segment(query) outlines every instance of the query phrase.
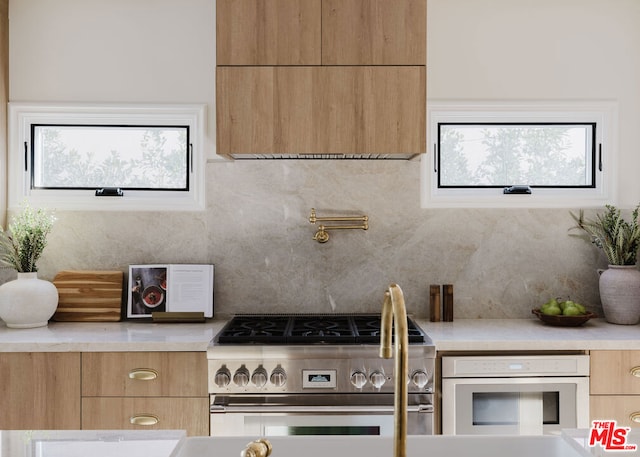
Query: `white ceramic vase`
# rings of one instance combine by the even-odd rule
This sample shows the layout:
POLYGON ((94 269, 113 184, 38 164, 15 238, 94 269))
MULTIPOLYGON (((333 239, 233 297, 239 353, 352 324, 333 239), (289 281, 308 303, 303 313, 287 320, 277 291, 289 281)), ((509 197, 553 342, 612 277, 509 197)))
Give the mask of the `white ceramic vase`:
POLYGON ((51 282, 37 278, 37 273, 18 273, 17 279, 5 283, 0 286, 0 317, 5 323, 8 328, 30 328, 46 326, 57 309, 58 301, 58 293, 56 288, 51 282))
POLYGON ((600 275, 599 282, 600 295, 605 319, 610 323, 632 325, 637 324, 640 320, 640 272, 635 265, 622 266, 620 265, 609 265, 608 270, 597 270, 600 275))

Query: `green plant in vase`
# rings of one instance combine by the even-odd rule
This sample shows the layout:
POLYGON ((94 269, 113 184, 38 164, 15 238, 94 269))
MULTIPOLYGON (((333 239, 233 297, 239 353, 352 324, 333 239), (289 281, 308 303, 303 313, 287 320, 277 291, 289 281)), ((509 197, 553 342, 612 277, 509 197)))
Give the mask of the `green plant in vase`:
POLYGON ((638 251, 640 247, 640 227, 638 218, 640 210, 640 204, 632 211, 630 222, 623 217, 621 210, 612 205, 606 205, 606 210, 602 213, 598 214, 592 219, 585 219, 583 209, 578 214, 570 213, 577 224, 571 230, 578 229, 582 231, 580 235, 602 250, 607 258, 609 266, 608 270, 598 270, 600 295, 603 309, 607 321, 618 324, 637 324, 640 320, 640 272, 636 267, 638 251))
POLYGON ((37 272, 37 263, 47 243, 47 238, 53 227, 55 220, 53 214, 42 209, 35 209, 25 204, 22 211, 13 217, 7 231, 0 228, 0 265, 5 268, 11 268, 21 273, 37 272))
POLYGON ((58 293, 56 287, 50 282, 37 278, 37 263, 47 243, 47 238, 53 227, 55 218, 52 214, 42 209, 34 209, 27 205, 23 205, 22 211, 13 217, 6 231, 0 228, 0 267, 17 270, 18 278, 0 285, 0 317, 8 327, 17 328, 28 328, 46 326, 57 309, 58 301, 58 293))

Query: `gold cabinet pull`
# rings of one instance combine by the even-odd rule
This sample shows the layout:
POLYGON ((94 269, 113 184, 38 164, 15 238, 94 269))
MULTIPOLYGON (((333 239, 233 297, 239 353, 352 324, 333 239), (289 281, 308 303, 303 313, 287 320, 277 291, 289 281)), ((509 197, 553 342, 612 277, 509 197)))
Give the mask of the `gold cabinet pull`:
POLYGON ((148 381, 156 379, 158 375, 157 371, 147 368, 137 368, 129 371, 129 378, 137 380, 148 381))
POLYGON ((130 417, 130 423, 134 425, 145 426, 151 426, 155 425, 159 423, 159 419, 157 416, 150 414, 139 414, 130 417))
POLYGON ((635 413, 631 413, 629 417, 632 422, 636 423, 640 423, 640 412, 633 412, 635 413))
POLYGON ((630 369, 630 374, 635 377, 640 377, 640 366, 637 366, 630 369))

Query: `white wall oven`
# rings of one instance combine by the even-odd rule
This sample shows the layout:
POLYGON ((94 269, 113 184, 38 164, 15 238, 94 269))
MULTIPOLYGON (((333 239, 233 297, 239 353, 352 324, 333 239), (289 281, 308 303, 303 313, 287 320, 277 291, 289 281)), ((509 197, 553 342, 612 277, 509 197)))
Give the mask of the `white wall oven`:
POLYGON ((442 356, 442 433, 450 435, 484 435, 491 434, 514 435, 535 435, 559 433, 563 428, 589 428, 589 355, 550 355, 528 356, 442 356))
MULTIPOLYGON (((303 435, 369 435, 392 436, 394 432, 394 360, 379 358, 380 315, 237 315, 224 327, 208 350, 211 436, 243 435, 258 436, 303 435)), ((433 380, 435 349, 429 338, 410 319, 409 327, 408 434, 428 435, 433 433, 433 380)))

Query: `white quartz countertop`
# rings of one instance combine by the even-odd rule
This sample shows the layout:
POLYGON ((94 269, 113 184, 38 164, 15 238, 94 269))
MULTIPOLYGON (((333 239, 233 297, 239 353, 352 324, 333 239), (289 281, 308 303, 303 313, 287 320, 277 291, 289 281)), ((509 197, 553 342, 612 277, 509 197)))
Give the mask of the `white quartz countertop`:
POLYGON ((99 323, 71 322, 50 322, 48 326, 30 329, 17 329, 7 328, 4 323, 0 323, 0 352, 92 352, 107 351, 111 352, 126 351, 205 351, 213 338, 222 327, 226 321, 222 320, 211 320, 204 323, 172 323, 112 322, 99 323))
POLYGON ((438 351, 490 351, 499 350, 503 351, 558 350, 601 350, 640 349, 640 325, 619 325, 607 323, 604 319, 593 319, 578 327, 561 327, 546 325, 535 317, 530 319, 456 319, 452 322, 431 322, 427 320, 417 320, 418 325, 432 338, 438 351))
MULTIPOLYGON (((419 326, 431 337, 438 351, 532 351, 551 350, 640 349, 640 325, 621 325, 609 324, 603 319, 593 319, 579 327, 555 327, 544 324, 535 318, 527 319, 457 319, 452 322, 432 322, 422 319, 415 319, 419 326)), ((205 351, 214 337, 227 321, 223 319, 216 319, 201 323, 148 323, 124 321, 114 323, 52 322, 46 327, 30 329, 10 329, 0 322, 0 352, 79 352, 118 351, 205 351)))

